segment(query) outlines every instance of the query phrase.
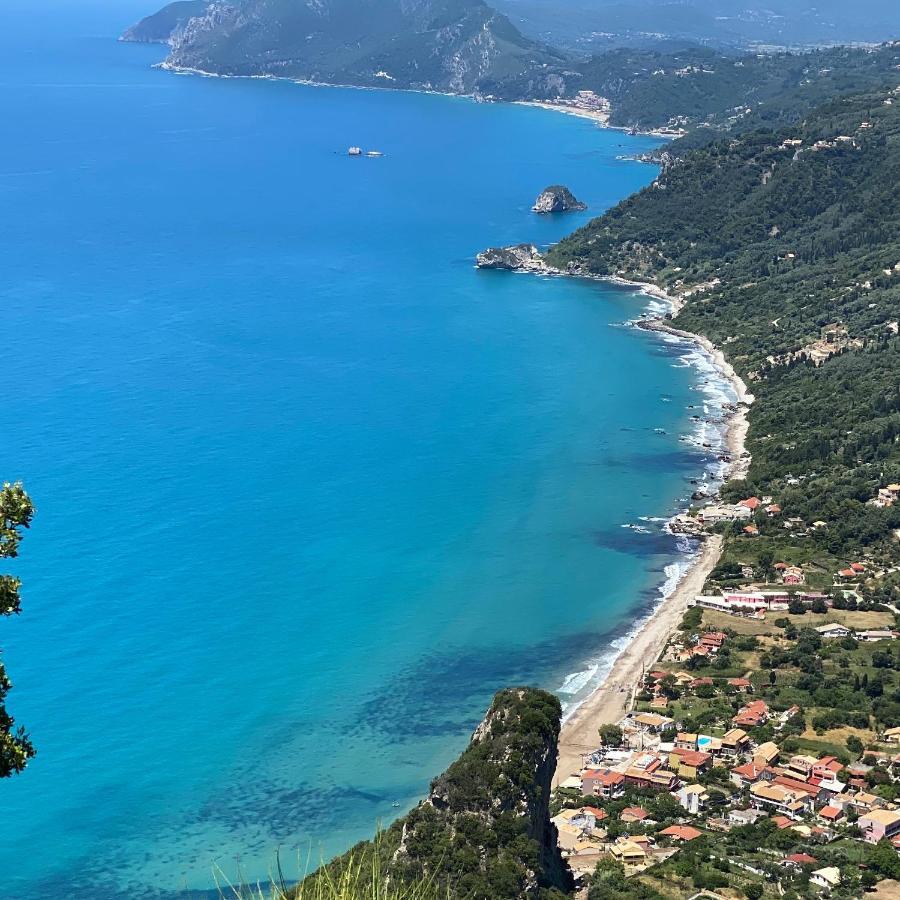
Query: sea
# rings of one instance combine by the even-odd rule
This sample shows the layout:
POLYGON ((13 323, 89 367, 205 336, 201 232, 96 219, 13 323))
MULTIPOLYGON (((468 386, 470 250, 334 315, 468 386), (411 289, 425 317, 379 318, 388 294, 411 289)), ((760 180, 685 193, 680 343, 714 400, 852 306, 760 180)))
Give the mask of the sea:
POLYGON ((0 622, 3 660, 14 683, 7 705, 39 751, 25 772, 0 784, 0 898, 122 900, 205 898, 215 886, 267 878, 279 864, 289 880, 374 832, 420 801, 432 779, 462 750, 497 689, 527 683, 556 691, 570 714, 689 562, 695 548, 665 532, 664 519, 685 505, 698 480, 716 478, 717 418, 729 393, 700 351, 628 325, 648 308, 646 295, 599 282, 475 270, 474 255, 489 245, 528 241, 545 247, 653 180, 656 168, 628 159, 660 143, 541 109, 417 93, 316 87, 280 81, 185 76, 156 69, 165 47, 117 43, 119 32, 155 7, 152 0, 6 0, 0 37, 0 289, 4 338, 0 479, 24 481, 38 508, 17 560, 3 561, 23 582, 23 614, 0 622), (540 217, 529 210, 539 190, 562 182, 590 206, 586 212, 540 217), (383 152, 380 158, 349 158, 351 144, 383 152))

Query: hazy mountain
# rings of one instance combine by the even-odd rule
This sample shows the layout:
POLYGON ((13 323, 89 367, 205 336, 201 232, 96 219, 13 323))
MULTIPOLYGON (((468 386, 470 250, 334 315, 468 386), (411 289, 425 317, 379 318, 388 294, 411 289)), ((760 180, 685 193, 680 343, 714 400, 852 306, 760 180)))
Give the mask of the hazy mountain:
POLYGON ((861 0, 852 4, 837 0, 768 0, 764 3, 745 0, 496 0, 495 6, 511 18, 524 33, 566 48, 594 52, 614 46, 656 46, 667 39, 745 48, 757 46, 794 47, 854 42, 877 42, 900 37, 900 4, 892 0, 861 0))
POLYGON ((233 75, 272 75, 332 83, 421 88, 466 93, 476 90, 484 79, 501 80, 513 75, 526 78, 529 71, 539 74, 543 66, 562 62, 561 56, 538 42, 524 37, 506 18, 479 0, 246 0, 194 4, 173 4, 127 31, 123 40, 168 40, 172 47, 167 65, 233 75), (171 24, 171 29, 163 39, 158 36, 171 24))

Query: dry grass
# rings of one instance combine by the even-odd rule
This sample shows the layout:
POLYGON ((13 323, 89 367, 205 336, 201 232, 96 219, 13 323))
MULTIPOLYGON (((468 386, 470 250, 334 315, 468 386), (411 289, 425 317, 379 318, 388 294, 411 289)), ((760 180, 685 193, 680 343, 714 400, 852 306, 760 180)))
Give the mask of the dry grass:
POLYGON ((276 871, 272 873, 268 884, 233 885, 220 869, 215 875, 220 900, 447 900, 449 893, 440 893, 431 878, 412 885, 396 885, 391 882, 381 866, 380 853, 376 851, 364 854, 350 851, 339 870, 324 865, 306 877, 297 885, 288 885, 282 874, 280 860, 276 860, 276 871))

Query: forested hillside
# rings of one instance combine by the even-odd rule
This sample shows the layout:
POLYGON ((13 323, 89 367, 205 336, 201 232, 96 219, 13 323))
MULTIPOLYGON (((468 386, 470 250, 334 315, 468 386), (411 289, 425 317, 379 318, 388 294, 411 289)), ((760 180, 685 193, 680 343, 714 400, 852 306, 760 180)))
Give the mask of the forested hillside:
POLYGON ((559 897, 572 886, 571 876, 560 855, 549 813, 551 779, 556 764, 561 710, 557 697, 532 688, 514 688, 499 692, 465 752, 432 785, 428 797, 375 841, 360 844, 307 881, 314 883, 324 878, 339 879, 348 868, 382 872, 391 895, 404 896, 414 887, 416 897, 465 898, 472 900, 523 897, 559 897))
POLYGON ((784 509, 808 522, 826 522, 807 539, 844 555, 875 545, 891 557, 896 556, 900 509, 867 504, 883 483, 900 481, 900 340, 897 336, 900 294, 900 89, 863 94, 827 104, 795 128, 752 132, 693 151, 666 170, 657 182, 561 242, 549 255, 555 265, 579 264, 591 271, 653 282, 687 299, 674 324, 707 337, 722 348, 758 398, 752 409, 749 448, 754 456, 748 483, 726 487, 725 497, 764 492, 778 497, 784 509))

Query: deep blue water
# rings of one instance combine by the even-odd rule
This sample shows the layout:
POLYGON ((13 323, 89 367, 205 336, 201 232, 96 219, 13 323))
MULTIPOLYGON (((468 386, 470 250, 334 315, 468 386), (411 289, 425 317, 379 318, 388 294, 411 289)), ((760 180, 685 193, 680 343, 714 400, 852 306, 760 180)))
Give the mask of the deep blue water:
POLYGON ((671 512, 704 462, 677 438, 689 429, 696 377, 674 348, 620 324, 640 312, 645 298, 598 284, 475 271, 473 253, 489 244, 526 239, 546 244, 652 179, 652 168, 615 158, 653 144, 546 111, 416 94, 309 88, 285 83, 181 77, 151 69, 163 48, 116 44, 115 35, 154 3, 14 0, 5 4, 0 39, 0 286, 5 338, 0 478, 25 480, 40 510, 13 568, 25 581, 23 616, 0 624, 4 658, 15 683, 9 704, 40 750, 25 774, 0 785, 0 897, 135 898, 210 886, 216 864, 229 875, 265 876, 279 847, 291 875, 300 855, 338 852, 412 804, 463 746, 495 689, 517 683, 581 687, 649 603, 678 554, 669 537, 621 529, 622 524, 671 512), (528 211, 539 188, 563 181, 590 205, 590 214, 541 219, 528 211), (348 159, 350 143, 380 148, 383 159, 348 159))

